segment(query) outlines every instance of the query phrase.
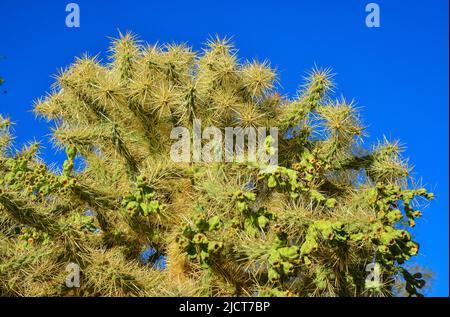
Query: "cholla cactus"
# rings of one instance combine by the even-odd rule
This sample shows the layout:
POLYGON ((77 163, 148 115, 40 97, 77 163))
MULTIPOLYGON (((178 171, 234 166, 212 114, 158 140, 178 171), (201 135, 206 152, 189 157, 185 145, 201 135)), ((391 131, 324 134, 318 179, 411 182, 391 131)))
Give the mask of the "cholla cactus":
POLYGON ((401 280, 409 295, 418 295, 425 282, 419 273, 409 274, 404 265, 420 248, 408 230, 422 214, 417 209, 422 201, 434 197, 424 189, 415 187, 398 143, 385 141, 368 150, 363 150, 359 142, 365 132, 353 104, 343 100, 331 100, 330 93, 334 87, 331 71, 314 68, 308 75, 304 86, 293 101, 276 92, 278 76, 267 62, 239 62, 234 48, 228 40, 216 38, 209 41, 201 55, 182 44, 144 45, 129 33, 113 40, 109 64, 84 55, 58 74, 52 93, 35 103, 35 113, 57 124, 53 131, 54 142, 68 153, 61 170, 48 167, 37 158, 38 144, 32 144, 17 152, 10 151, 9 120, 1 118, 0 193, 0 295, 123 296, 391 296, 401 280), (279 127, 279 167, 269 171, 244 162, 186 163, 173 162, 170 157, 171 129, 180 125, 192 130, 194 118, 217 127, 279 127), (65 266, 72 261, 81 268, 80 288, 65 286, 65 266), (367 264, 377 262, 381 268, 378 279, 367 282, 367 264), (152 249, 149 261, 142 261, 142 251, 152 249), (162 268, 154 265, 158 258, 166 261, 162 268), (76 168, 78 157, 84 167, 76 168))

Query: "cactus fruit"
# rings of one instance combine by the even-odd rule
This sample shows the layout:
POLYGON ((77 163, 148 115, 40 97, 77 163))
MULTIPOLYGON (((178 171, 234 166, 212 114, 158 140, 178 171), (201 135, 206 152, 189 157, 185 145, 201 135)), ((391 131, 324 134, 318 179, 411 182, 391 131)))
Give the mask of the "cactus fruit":
POLYGON ((204 214, 200 213, 195 217, 193 225, 185 225, 182 229, 181 233, 177 236, 175 240, 182 248, 186 253, 189 260, 193 261, 198 260, 202 268, 210 268, 212 256, 219 254, 223 247, 223 242, 219 241, 211 240, 208 236, 221 229, 222 223, 217 216, 212 217, 207 220, 204 214))

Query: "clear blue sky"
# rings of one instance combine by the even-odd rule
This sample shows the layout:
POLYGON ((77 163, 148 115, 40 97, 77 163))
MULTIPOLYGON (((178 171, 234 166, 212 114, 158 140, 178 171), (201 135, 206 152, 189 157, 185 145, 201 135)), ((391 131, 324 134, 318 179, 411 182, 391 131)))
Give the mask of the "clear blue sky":
POLYGON ((420 263, 433 269, 437 274, 432 296, 449 296, 449 282, 449 198, 449 159, 448 24, 448 0, 425 1, 375 0, 381 7, 381 27, 376 29, 365 27, 365 6, 369 1, 356 0, 274 1, 269 2, 259 1, 205 1, 109 1, 77 0, 81 10, 81 28, 69 28, 65 27, 65 5, 71 1, 42 1, 2 0, 0 4, 1 37, 0 54, 7 57, 0 61, 0 75, 6 79, 7 94, 0 94, 0 113, 7 114, 16 122, 17 145, 34 138, 44 141, 45 149, 43 155, 47 161, 61 162, 62 156, 54 153, 48 141, 49 126, 44 122, 36 120, 31 112, 32 101, 46 92, 53 81, 51 76, 59 68, 67 65, 84 52, 95 54, 106 51, 109 44, 108 36, 116 36, 118 27, 121 31, 132 30, 147 42, 187 42, 198 50, 210 34, 233 36, 242 58, 269 59, 279 70, 284 92, 293 96, 306 70, 315 65, 332 67, 337 74, 338 92, 351 99, 355 98, 368 125, 369 141, 375 141, 385 134, 392 138, 399 138, 407 147, 406 155, 410 157, 416 175, 421 177, 424 184, 435 192, 437 198, 425 212, 415 231, 416 237, 421 243, 420 255, 416 258, 420 263))

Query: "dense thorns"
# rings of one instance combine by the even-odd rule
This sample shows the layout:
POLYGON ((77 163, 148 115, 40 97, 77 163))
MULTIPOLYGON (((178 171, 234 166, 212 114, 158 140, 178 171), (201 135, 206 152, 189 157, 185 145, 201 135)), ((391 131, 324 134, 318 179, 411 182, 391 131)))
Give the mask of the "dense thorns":
POLYGON ((297 98, 291 100, 276 93, 278 76, 267 61, 240 63, 229 39, 212 38, 199 55, 183 44, 144 45, 128 32, 113 41, 108 65, 85 55, 59 74, 51 93, 35 103, 35 113, 57 124, 52 133, 55 143, 68 153, 61 172, 47 169, 36 156, 37 144, 14 154, 11 150, 10 120, 0 117, 0 294, 18 296, 36 295, 89 296, 390 296, 399 291, 399 274, 409 295, 419 295, 424 282, 420 273, 409 274, 404 263, 418 253, 418 245, 407 230, 421 214, 417 198, 432 199, 434 195, 421 188, 411 188, 410 171, 397 143, 382 142, 372 150, 363 150, 358 142, 365 133, 353 104, 343 100, 332 101, 331 94, 334 85, 330 69, 313 68, 297 98), (263 172, 256 166, 243 163, 173 163, 170 158, 170 130, 180 124, 192 130, 193 118, 218 127, 276 127, 280 128, 279 165, 275 171, 263 172), (70 261, 79 264, 82 272, 80 289, 65 287, 65 267, 70 261), (381 282, 367 285, 365 267, 375 259, 382 266, 381 282), (148 263, 139 262, 142 250, 150 247, 154 252, 148 263), (75 156, 82 157, 85 167, 78 172, 74 168, 75 156), (166 267, 161 270, 155 267, 158 256, 166 259, 166 267))

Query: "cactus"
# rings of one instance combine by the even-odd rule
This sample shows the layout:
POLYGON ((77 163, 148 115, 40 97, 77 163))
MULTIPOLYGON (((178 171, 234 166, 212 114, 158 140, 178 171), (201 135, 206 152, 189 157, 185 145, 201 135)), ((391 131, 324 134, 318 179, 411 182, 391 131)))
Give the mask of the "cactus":
POLYGON ((365 151, 359 142, 364 132, 353 104, 343 99, 333 101, 331 93, 335 86, 330 69, 313 68, 296 98, 290 99, 277 93, 279 77, 268 62, 239 62, 236 51, 228 39, 212 38, 200 54, 183 44, 145 45, 129 32, 113 40, 110 60, 107 64, 85 55, 57 75, 53 93, 35 102, 35 113, 55 123, 53 142, 66 151, 67 157, 61 167, 45 165, 38 157, 39 143, 33 143, 16 152, 12 150, 9 118, 0 117, 0 295, 91 296, 172 296, 183 295, 240 296, 251 294, 262 296, 391 296, 396 294, 398 276, 405 292, 412 296, 419 296, 426 280, 420 274, 407 272, 408 261, 420 251, 410 230, 422 215, 424 201, 435 198, 425 188, 416 188, 397 142, 384 141, 365 151), (218 127, 275 127, 279 128, 278 167, 268 170, 256 163, 236 162, 173 162, 170 157, 172 127, 182 126, 193 132, 193 119, 218 127), (64 286, 64 267, 70 262, 78 263, 83 273, 80 288, 76 292, 64 286), (365 288, 366 264, 375 260, 381 267, 381 281, 376 288, 365 288), (167 264, 162 269, 139 261, 141 251, 147 247, 154 249, 150 262, 163 257, 167 264), (30 285, 29 276, 37 277, 30 285))

